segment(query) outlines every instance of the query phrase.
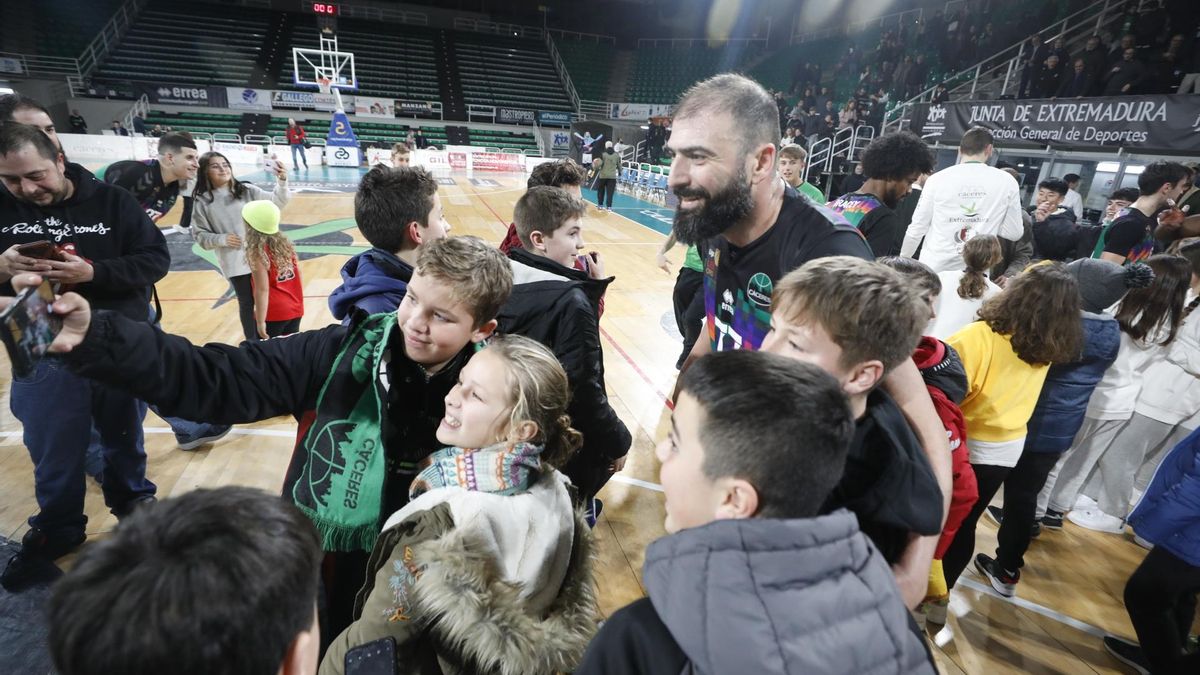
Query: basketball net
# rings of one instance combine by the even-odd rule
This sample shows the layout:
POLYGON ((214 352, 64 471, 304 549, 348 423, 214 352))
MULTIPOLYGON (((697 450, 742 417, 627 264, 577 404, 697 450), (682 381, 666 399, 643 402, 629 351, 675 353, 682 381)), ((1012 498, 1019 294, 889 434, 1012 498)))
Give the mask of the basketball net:
POLYGON ((344 106, 340 91, 332 87, 332 80, 327 76, 322 74, 317 79, 318 88, 320 93, 334 96, 335 110, 338 112, 344 112, 344 106))

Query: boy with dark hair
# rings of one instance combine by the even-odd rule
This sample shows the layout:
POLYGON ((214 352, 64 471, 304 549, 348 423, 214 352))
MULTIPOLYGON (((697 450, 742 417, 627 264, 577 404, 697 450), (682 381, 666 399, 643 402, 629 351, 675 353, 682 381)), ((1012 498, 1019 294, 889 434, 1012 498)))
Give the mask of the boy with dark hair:
POLYGON ((349 324, 351 311, 356 308, 370 314, 395 311, 403 299, 421 243, 447 237, 451 227, 446 221, 435 178, 425 168, 404 166, 394 168, 378 165, 364 176, 355 195, 355 220, 359 229, 373 248, 351 258, 341 269, 342 284, 330 294, 328 301, 332 316, 349 324))
POLYGON ((899 254, 907 223, 901 222, 895 211, 900 202, 909 192, 912 186, 922 174, 932 173, 934 166, 933 154, 924 141, 911 132, 898 132, 879 137, 872 141, 862 154, 861 163, 866 180, 861 188, 854 192, 840 196, 827 204, 831 209, 839 213, 862 232, 875 256, 890 256, 899 254))
POLYGON ((1122 188, 1113 192, 1107 199, 1105 212, 1097 235, 1097 239, 1091 257, 1096 259, 1101 257, 1107 244, 1108 234, 1116 220, 1122 214, 1124 210, 1136 201, 1140 196, 1138 188, 1122 188))
POLYGON ((1073 173, 1069 173, 1063 176, 1063 180, 1066 184, 1068 189, 1063 205, 1074 213, 1077 221, 1082 220, 1083 216, 1083 203, 1082 196, 1077 190, 1081 182, 1081 175, 1073 173))
POLYGON ((825 509, 847 459, 847 448, 854 432, 853 419, 837 382, 818 367, 764 353, 735 351, 712 354, 697 361, 683 376, 669 434, 657 447, 666 502, 665 536, 647 547, 643 578, 648 596, 614 613, 594 639, 576 675, 700 672, 711 673, 847 673, 856 672, 935 673, 923 641, 915 632, 883 559, 864 537, 850 511, 825 509), (854 625, 856 630, 829 630, 831 625, 854 625))
MULTIPOLYGON (((578 199, 582 199, 582 185, 586 179, 587 173, 583 167, 570 158, 565 158, 555 161, 545 162, 535 166, 527 180, 527 188, 542 186, 556 187, 561 188, 578 199)), ((500 250, 506 254, 513 248, 522 246, 515 223, 510 225, 504 239, 499 246, 500 250)), ((580 266, 576 269, 585 269, 580 266)))
POLYGON ((61 143, 57 136, 56 128, 47 109, 35 99, 14 94, 0 96, 0 124, 11 122, 28 125, 36 127, 52 139, 61 152, 61 143))
POLYGON ((780 280, 773 295, 772 331, 762 345, 764 350, 820 366, 838 380, 849 400, 856 427, 844 474, 825 505, 824 514, 843 507, 856 513, 860 527, 892 567, 910 605, 915 606, 925 595, 933 552, 943 525, 943 495, 921 446, 893 398, 878 386, 887 374, 910 361, 931 312, 928 304, 900 274, 883 265, 843 255, 809 262, 780 280))
POLYGON ((1141 262, 1154 253, 1155 245, 1154 233, 1157 214, 1180 198, 1185 189, 1188 170, 1184 165, 1176 162, 1156 161, 1146 166, 1138 178, 1139 198, 1119 215, 1107 232, 1105 246, 1099 258, 1120 264, 1131 262, 1141 262))
MULTIPOLYGON (((223 423, 248 423, 290 413, 299 421, 296 447, 283 483, 283 494, 315 522, 329 556, 325 564, 328 616, 321 620, 328 636, 336 635, 350 622, 353 600, 364 579, 367 555, 386 517, 408 502, 408 488, 420 460, 441 447, 434 433, 444 414, 444 400, 476 345, 495 331, 497 313, 513 287, 509 262, 495 249, 474 236, 438 239, 422 246, 404 300, 396 312, 356 317, 350 326, 337 325, 276 339, 231 346, 216 343, 197 348, 184 339, 105 311, 92 314, 86 300, 70 292, 54 305, 65 325, 52 347, 77 374, 123 389, 172 413, 223 423)), ((38 284, 37 275, 19 277, 20 287, 38 284)))
POLYGON ((1056 178, 1050 178, 1039 183, 1036 195, 1036 207, 1030 210, 1033 222, 1033 230, 1035 257, 1046 260, 1067 261, 1074 258, 1081 240, 1081 233, 1077 226, 1074 212, 1062 205, 1069 190, 1067 182, 1056 178))
POLYGON ((527 336, 544 344, 556 354, 567 373, 572 393, 568 412, 575 428, 583 433, 584 444, 563 470, 577 488, 589 509, 589 523, 593 523, 603 505, 592 499, 615 471, 620 471, 632 442, 630 433, 608 402, 604 381, 603 355, 599 330, 600 300, 613 278, 604 276, 603 260, 596 251, 588 254, 587 272, 574 268, 578 252, 584 248, 582 218, 587 204, 558 187, 537 186, 528 189, 514 207, 514 221, 523 247, 508 250, 513 276, 513 293, 497 316, 501 332, 527 336))
POLYGON ((310 522, 292 505, 256 489, 229 486, 211 490, 197 490, 146 509, 121 524, 111 537, 85 549, 71 570, 54 588, 48 611, 49 641, 56 670, 63 675, 152 674, 206 675, 210 673, 308 675, 316 672, 318 661, 317 595, 321 556, 320 542, 310 522))

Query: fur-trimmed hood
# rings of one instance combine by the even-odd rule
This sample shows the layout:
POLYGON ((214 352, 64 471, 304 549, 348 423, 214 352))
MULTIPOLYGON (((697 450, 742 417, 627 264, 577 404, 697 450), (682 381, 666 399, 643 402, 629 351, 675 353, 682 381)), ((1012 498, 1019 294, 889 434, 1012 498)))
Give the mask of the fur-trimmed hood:
POLYGON ((481 672, 514 675, 549 673, 574 670, 597 629, 597 605, 593 580, 593 537, 579 513, 575 518, 574 539, 566 575, 559 592, 541 616, 527 614, 520 585, 504 581, 493 556, 488 553, 488 546, 467 530, 456 528, 440 537, 412 546, 413 559, 423 570, 413 586, 413 615, 429 619, 429 635, 435 644, 444 672, 481 672))

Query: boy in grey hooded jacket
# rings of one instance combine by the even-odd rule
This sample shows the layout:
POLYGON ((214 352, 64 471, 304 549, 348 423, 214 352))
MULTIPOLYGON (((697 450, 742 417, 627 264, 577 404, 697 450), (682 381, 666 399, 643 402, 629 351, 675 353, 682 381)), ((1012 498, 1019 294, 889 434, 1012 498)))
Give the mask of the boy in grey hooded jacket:
POLYGON ((609 619, 593 641, 576 674, 621 673, 935 673, 931 657, 902 600, 889 567, 846 509, 817 517, 843 470, 855 423, 837 381, 815 366, 760 352, 734 351, 705 356, 684 374, 669 436, 658 447, 666 506, 666 536, 648 547, 643 578, 649 596, 620 610, 609 619))

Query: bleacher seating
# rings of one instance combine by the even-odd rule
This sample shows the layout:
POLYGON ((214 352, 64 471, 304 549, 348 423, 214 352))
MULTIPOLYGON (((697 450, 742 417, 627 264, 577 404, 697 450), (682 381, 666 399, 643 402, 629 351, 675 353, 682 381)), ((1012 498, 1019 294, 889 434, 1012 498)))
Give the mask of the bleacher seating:
POLYGON ((126 80, 176 83, 245 86, 258 66, 256 62, 266 41, 271 11, 222 4, 219 13, 210 5, 158 5, 147 6, 122 40, 120 45, 94 75, 97 80, 126 80))
POLYGON ((124 0, 90 0, 85 3, 23 2, 0 2, 0 26, 4 27, 5 34, 0 38, 0 51, 9 51, 56 57, 77 58, 95 37, 100 27, 106 24, 124 0), (25 35, 25 27, 32 29, 25 35))
POLYGON ((469 105, 484 105, 528 109, 570 111, 571 105, 544 44, 535 40, 470 33, 457 33, 455 37, 455 52, 465 102, 469 105))
MULTIPOLYGON (((376 23, 352 19, 340 19, 338 29, 338 49, 354 53, 358 89, 351 93, 367 96, 437 102, 440 98, 437 70, 434 59, 434 35, 425 28, 376 23)), ((317 48, 320 43, 314 17, 297 17, 289 44, 288 57, 277 78, 278 88, 293 89, 294 76, 290 47, 317 48)))
POLYGON ((607 99, 613 64, 617 52, 613 44, 590 42, 571 39, 556 39, 555 44, 572 80, 580 99, 602 101, 607 99))
MULTIPOLYGON (((395 124, 384 122, 367 122, 353 118, 350 123, 361 144, 375 144, 389 145, 404 141, 410 128, 415 130, 417 126, 409 124, 395 124)), ((304 126, 309 135, 317 138, 324 137, 328 131, 329 122, 325 120, 317 120, 305 121, 301 113, 296 116, 300 124, 304 126)), ((447 142, 445 128, 440 126, 420 126, 423 136, 429 139, 430 143, 442 148, 447 142)), ((276 137, 285 135, 288 117, 273 117, 272 117, 267 129, 268 136, 276 137)))
POLYGON ((524 151, 538 152, 538 148, 536 140, 530 132, 516 132, 480 129, 468 129, 469 143, 474 146, 491 147, 503 149, 513 149, 524 151))
POLYGON ((627 84, 625 101, 637 103, 664 103, 676 101, 681 93, 689 86, 700 80, 721 72, 739 70, 746 59, 756 54, 756 49, 735 43, 727 46, 717 47, 642 47, 635 52, 636 60, 627 84))
POLYGON ((164 129, 169 126, 175 131, 186 131, 191 133, 212 134, 218 133, 227 134, 238 134, 242 118, 241 114, 226 114, 188 111, 175 113, 170 113, 157 110, 150 110, 146 117, 147 130, 153 129, 154 125, 161 125, 164 129))

